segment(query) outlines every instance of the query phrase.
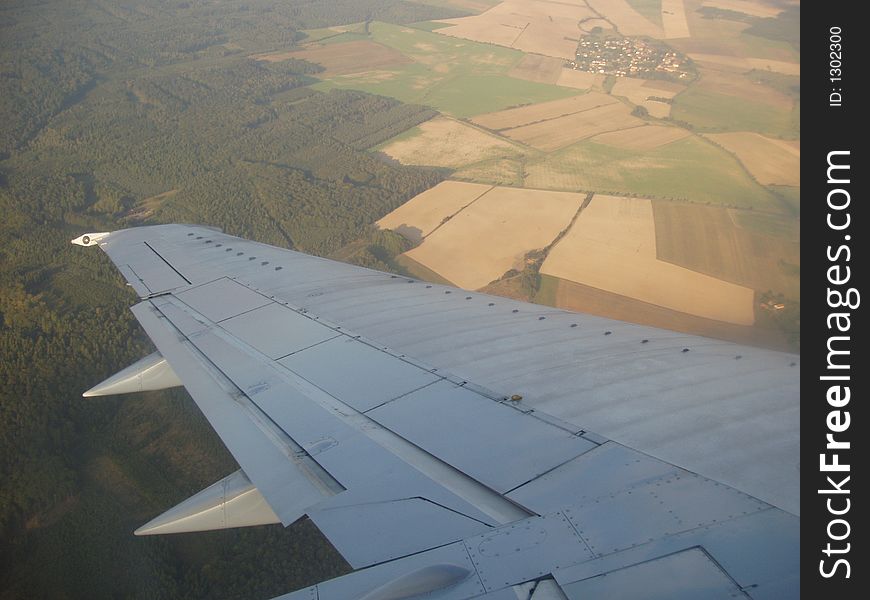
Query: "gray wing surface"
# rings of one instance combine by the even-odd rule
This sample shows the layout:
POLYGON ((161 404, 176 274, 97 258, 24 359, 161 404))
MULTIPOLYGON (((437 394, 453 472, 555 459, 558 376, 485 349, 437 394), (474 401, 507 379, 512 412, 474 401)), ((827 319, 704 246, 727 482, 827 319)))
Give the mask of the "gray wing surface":
POLYGON ((91 235, 116 265, 142 299, 132 310, 160 353, 146 361, 150 375, 127 369, 103 388, 107 394, 183 383, 242 469, 163 514, 137 532, 149 534, 293 521, 308 515, 357 572, 290 595, 294 598, 402 598, 425 594, 440 598, 505 597, 795 597, 798 584, 798 357, 563 311, 404 278, 268 246, 196 226, 164 225, 91 235))

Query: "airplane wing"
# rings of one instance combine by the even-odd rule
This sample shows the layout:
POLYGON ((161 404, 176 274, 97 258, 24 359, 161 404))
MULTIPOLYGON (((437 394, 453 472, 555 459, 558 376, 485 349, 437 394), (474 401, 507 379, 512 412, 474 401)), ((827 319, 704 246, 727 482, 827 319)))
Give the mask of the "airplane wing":
POLYGON ((289 524, 307 515, 357 571, 285 597, 328 599, 471 598, 777 598, 798 596, 799 370, 797 356, 564 311, 369 270, 229 236, 208 227, 163 225, 86 235, 72 242, 103 249, 142 299, 132 310, 158 351, 84 393, 94 396, 184 385, 241 468, 146 524, 136 534, 172 533, 271 523, 289 524))

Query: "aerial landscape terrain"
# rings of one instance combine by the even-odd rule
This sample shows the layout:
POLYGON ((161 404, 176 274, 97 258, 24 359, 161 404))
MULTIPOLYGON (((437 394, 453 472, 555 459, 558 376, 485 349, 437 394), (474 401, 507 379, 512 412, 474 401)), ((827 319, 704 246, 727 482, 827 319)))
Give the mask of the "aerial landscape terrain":
POLYGON ((349 571, 349 566, 309 522, 189 535, 133 538, 133 529, 238 467, 183 389, 121 398, 81 398, 81 392, 153 350, 128 308, 137 300, 106 256, 69 245, 81 233, 160 223, 200 223, 254 240, 435 282, 663 328, 780 350, 800 351, 800 6, 793 0, 44 0, 9 0, 0 7, 0 471, 0 598, 103 598, 270 597, 349 571))

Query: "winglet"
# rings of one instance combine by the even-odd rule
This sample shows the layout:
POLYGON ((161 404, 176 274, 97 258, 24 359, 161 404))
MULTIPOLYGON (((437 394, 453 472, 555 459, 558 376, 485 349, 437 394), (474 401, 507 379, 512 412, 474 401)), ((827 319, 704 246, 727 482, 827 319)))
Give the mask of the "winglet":
POLYGON ((95 233, 88 233, 71 240, 71 243, 80 246, 91 246, 96 245, 103 239, 111 235, 111 232, 99 232, 95 233))
POLYGON ((136 530, 136 536, 213 530, 258 525, 280 523, 280 521, 257 488, 252 484, 245 473, 240 469, 177 505, 136 530))

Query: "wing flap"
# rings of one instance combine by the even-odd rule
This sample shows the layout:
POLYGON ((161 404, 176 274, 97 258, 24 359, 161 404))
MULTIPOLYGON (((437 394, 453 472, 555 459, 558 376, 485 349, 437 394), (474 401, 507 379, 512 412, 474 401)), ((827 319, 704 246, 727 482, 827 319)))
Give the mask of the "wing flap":
MULTIPOLYGON (((274 361, 260 357, 256 351, 175 296, 161 296, 134 306, 134 312, 244 470, 285 525, 306 512, 355 568, 452 542, 479 533, 498 523, 488 514, 410 466, 352 426, 322 403, 331 396, 274 361), (371 543, 371 536, 391 532, 380 544, 371 543), (390 528, 373 527, 377 524, 392 524, 390 528), (275 472, 282 460, 287 464, 275 472)), ((455 474, 462 481, 466 476, 455 474)))
POLYGON ((451 382, 442 381, 416 391, 367 413, 375 420, 499 492, 504 493, 596 447, 594 443, 451 382), (484 425, 487 431, 486 437, 478 434, 484 425))
POLYGON ((132 311, 160 352, 168 361, 215 430, 241 467, 267 500, 284 525, 288 525, 303 516, 307 508, 338 492, 334 483, 315 470, 299 448, 254 407, 246 403, 240 391, 193 346, 183 333, 172 324, 152 303, 145 301, 133 307, 132 311))

